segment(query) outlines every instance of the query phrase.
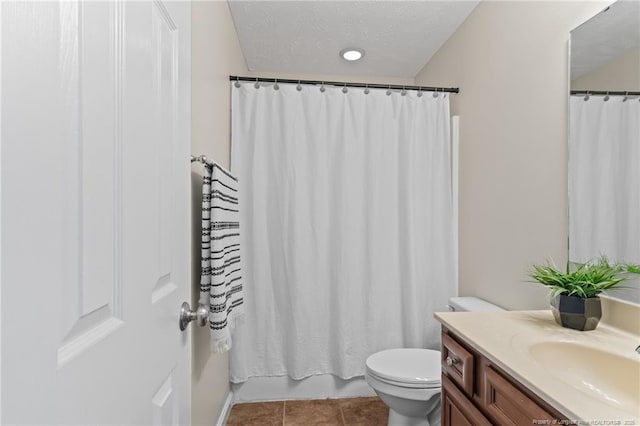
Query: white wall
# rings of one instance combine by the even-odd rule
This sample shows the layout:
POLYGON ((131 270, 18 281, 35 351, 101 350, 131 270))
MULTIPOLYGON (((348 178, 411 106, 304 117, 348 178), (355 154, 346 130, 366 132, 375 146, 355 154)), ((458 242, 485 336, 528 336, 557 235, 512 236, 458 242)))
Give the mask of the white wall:
POLYGON ((590 72, 575 80, 571 81, 571 90, 591 90, 614 91, 640 91, 640 48, 636 48, 628 51, 612 60, 606 64, 590 72))
POLYGON ((268 78, 299 79, 318 81, 328 81, 347 82, 377 84, 408 85, 414 85, 416 81, 412 78, 377 76, 332 75, 320 74, 293 74, 285 73, 263 72, 249 72, 244 74, 247 76, 258 76, 268 78))
POLYGON ((566 144, 568 81, 568 49, 569 31, 604 8, 609 2, 538 2, 534 1, 516 2, 483 1, 416 77, 416 85, 460 87, 460 94, 452 96, 452 114, 460 114, 460 205, 459 230, 460 294, 475 295, 510 309, 548 308, 547 291, 539 285, 527 283, 526 273, 533 262, 541 262, 550 257, 562 265, 567 259, 567 177, 566 144))
MULTIPOLYGON (((246 73, 246 67, 226 1, 194 1, 192 5, 192 154, 196 155, 203 154, 225 166, 229 166, 230 138, 230 108, 229 75, 246 73)), ((216 422, 229 392, 228 354, 212 354, 210 350, 208 328, 196 327, 192 326, 193 333, 192 386, 192 424, 211 426, 216 422)), ((193 218, 192 223, 193 258, 192 279, 193 296, 192 307, 197 301, 199 290, 199 281, 200 199, 202 172, 202 165, 195 163, 192 167, 193 218)))

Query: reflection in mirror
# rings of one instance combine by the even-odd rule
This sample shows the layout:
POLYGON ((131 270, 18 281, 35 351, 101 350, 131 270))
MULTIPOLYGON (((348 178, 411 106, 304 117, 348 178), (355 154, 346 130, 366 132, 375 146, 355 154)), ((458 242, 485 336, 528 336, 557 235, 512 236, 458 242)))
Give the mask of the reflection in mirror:
MULTIPOLYGON (((614 262, 640 264, 640 1, 619 0, 603 11, 571 32, 571 45, 569 119, 569 261, 581 263, 604 255, 614 262)), ((636 275, 625 284, 628 288, 609 292, 610 296, 640 303, 640 278, 636 275)))

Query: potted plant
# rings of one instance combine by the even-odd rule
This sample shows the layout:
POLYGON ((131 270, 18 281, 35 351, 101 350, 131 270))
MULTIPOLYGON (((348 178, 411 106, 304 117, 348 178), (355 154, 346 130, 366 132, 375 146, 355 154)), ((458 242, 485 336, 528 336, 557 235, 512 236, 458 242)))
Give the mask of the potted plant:
POLYGON ((624 273, 640 273, 640 265, 611 264, 605 256, 600 259, 572 266, 568 261, 564 271, 559 270, 552 262, 542 265, 534 265, 532 270, 528 275, 536 281, 551 288, 551 306, 556 322, 564 327, 585 331, 595 329, 602 315, 600 299, 598 295, 603 292, 617 287, 628 278, 624 273))

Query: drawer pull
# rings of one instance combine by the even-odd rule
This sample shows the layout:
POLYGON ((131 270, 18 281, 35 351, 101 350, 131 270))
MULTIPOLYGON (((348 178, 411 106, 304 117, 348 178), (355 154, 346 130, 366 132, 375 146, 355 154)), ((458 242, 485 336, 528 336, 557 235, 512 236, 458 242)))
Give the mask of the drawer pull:
POLYGON ((448 357, 446 359, 446 365, 450 367, 457 363, 458 360, 454 358, 448 357))

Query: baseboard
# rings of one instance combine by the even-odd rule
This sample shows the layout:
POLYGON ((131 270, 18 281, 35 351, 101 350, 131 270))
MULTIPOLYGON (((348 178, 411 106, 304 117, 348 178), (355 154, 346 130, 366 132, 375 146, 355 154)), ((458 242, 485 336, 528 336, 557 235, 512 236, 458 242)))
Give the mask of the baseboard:
POLYGON ((228 394, 220 414, 216 423, 216 426, 225 426, 227 422, 233 404, 234 394, 231 390, 228 394))

